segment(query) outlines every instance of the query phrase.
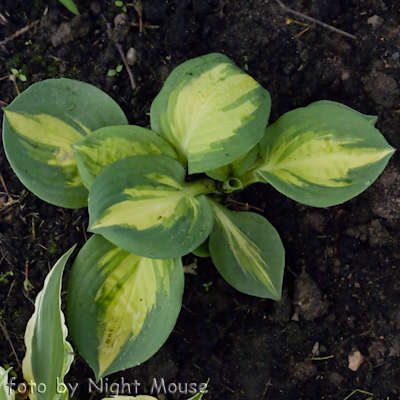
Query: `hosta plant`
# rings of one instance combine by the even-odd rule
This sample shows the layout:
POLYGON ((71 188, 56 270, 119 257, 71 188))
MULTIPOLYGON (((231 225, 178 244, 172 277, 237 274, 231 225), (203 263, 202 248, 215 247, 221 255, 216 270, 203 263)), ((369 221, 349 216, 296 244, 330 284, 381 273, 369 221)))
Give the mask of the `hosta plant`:
POLYGON ((394 150, 374 126, 376 119, 334 102, 319 101, 287 113, 267 127, 271 104, 269 92, 222 54, 209 54, 186 62, 174 69, 152 104, 150 112, 151 129, 130 125, 119 106, 105 94, 91 85, 67 79, 48 80, 35 84, 15 99, 5 110, 3 135, 6 154, 12 167, 24 184, 39 197, 55 205, 71 208, 89 206, 90 231, 95 233, 80 251, 72 268, 67 294, 67 323, 75 345, 99 378, 116 371, 140 364, 153 355, 165 341, 172 330, 181 307, 184 282, 181 257, 189 253, 211 257, 222 277, 236 289, 247 294, 280 300, 284 265, 284 249, 277 231, 263 216, 252 212, 234 212, 224 206, 228 194, 257 182, 268 183, 292 199, 311 206, 326 207, 345 202, 368 188, 384 169, 394 150))

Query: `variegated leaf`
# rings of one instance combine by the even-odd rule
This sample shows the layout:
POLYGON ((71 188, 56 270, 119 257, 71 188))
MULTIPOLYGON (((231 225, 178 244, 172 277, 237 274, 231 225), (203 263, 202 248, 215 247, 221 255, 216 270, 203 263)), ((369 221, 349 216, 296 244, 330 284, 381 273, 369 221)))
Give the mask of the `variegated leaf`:
POLYGON ((236 160, 255 146, 262 136, 269 117, 271 102, 269 93, 252 78, 237 67, 225 55, 213 53, 187 61, 174 69, 152 104, 150 113, 152 130, 164 136, 175 148, 178 152, 179 159, 183 165, 188 164, 190 174, 199 173, 219 168, 236 160))
POLYGON ((90 193, 89 205, 90 223, 90 231, 99 233, 116 245, 130 252, 149 258, 176 258, 189 253, 201 244, 210 233, 213 222, 213 214, 211 206, 204 195, 215 190, 213 181, 206 179, 190 183, 185 183, 185 171, 178 161, 164 155, 143 155, 126 157, 115 162, 102 171, 94 183, 90 193))
POLYGON ((71 208, 83 207, 87 205, 88 192, 84 186, 78 172, 75 155, 70 145, 81 139, 91 132, 105 126, 127 124, 127 120, 123 112, 117 104, 106 94, 92 85, 68 79, 50 79, 33 85, 16 98, 5 110, 3 133, 4 146, 7 157, 14 171, 25 186, 43 200, 56 205, 71 208))
POLYGON ((0 399, 3 400, 14 400, 15 398, 15 390, 12 389, 8 384, 8 373, 10 372, 11 368, 10 369, 6 370, 0 366, 0 399))
POLYGON ((99 235, 94 235, 82 248, 73 264, 68 285, 67 304, 67 318, 71 336, 79 352, 90 365, 98 379, 115 372, 141 364, 153 355, 164 343, 175 325, 181 306, 184 285, 183 268, 181 259, 158 260, 145 258, 129 253, 115 246, 99 235))
POLYGON ((263 216, 250 212, 233 212, 213 201, 211 201, 215 215, 215 223, 209 239, 209 248, 214 264, 224 279, 237 290, 250 295, 277 300, 281 298, 282 283, 284 268, 284 247, 276 230, 263 216))
POLYGON ((86 187, 90 190, 95 179, 105 167, 111 164, 117 160, 128 156, 150 154, 164 154, 175 159, 177 158, 176 152, 173 148, 167 141, 151 130, 136 126, 119 126, 105 127, 98 130, 85 137, 81 140, 73 144, 72 147, 75 151, 79 173, 86 187))
POLYGON ((66 263, 75 247, 75 245, 61 257, 46 277, 42 291, 38 295, 35 302, 35 311, 27 325, 25 335, 26 354, 22 364, 22 369, 25 381, 31 385, 29 396, 31 400, 68 400, 68 390, 64 383, 64 377, 68 372, 74 358, 72 346, 66 341, 68 332, 65 322, 64 315, 61 309, 61 300, 60 296, 63 271, 66 263))
POLYGON ((248 183, 260 180, 270 183, 278 190, 289 197, 301 203, 318 207, 325 207, 340 204, 358 195, 370 186, 384 169, 394 150, 386 141, 379 131, 373 127, 374 119, 369 116, 364 116, 347 107, 329 102, 318 102, 307 107, 294 110, 283 115, 272 125, 267 128, 260 145, 263 163, 245 175, 244 182, 248 183))

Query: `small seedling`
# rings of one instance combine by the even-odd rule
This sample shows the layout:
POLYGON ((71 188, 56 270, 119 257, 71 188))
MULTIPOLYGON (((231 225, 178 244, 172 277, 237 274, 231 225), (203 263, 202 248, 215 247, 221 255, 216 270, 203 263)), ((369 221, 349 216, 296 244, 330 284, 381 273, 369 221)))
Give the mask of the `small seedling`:
POLYGON ((12 68, 11 70, 11 74, 5 76, 0 78, 0 81, 8 78, 9 80, 13 81, 18 95, 20 94, 20 92, 16 82, 17 80, 17 78, 23 82, 26 82, 27 80, 26 76, 23 74, 21 69, 19 70, 12 68))
POLYGON ((127 8, 125 4, 121 1, 115 1, 115 4, 116 6, 121 8, 123 12, 127 13, 125 12, 127 12, 127 8))
POLYGON ((108 77, 118 76, 121 71, 122 71, 123 67, 123 65, 119 65, 114 69, 110 69, 107 74, 108 77))
POLYGON ((213 283, 214 282, 207 282, 209 283, 204 283, 203 286, 206 292, 208 292, 210 287, 213 283))
POLYGON ((7 284, 9 283, 9 280, 7 278, 11 276, 11 278, 14 274, 12 270, 8 271, 0 275, 0 282, 3 282, 7 284))
POLYGON ((25 75, 23 74, 21 69, 19 70, 12 68, 11 70, 12 74, 9 77, 10 80, 14 81, 18 78, 20 81, 25 82, 27 81, 27 79, 25 75))

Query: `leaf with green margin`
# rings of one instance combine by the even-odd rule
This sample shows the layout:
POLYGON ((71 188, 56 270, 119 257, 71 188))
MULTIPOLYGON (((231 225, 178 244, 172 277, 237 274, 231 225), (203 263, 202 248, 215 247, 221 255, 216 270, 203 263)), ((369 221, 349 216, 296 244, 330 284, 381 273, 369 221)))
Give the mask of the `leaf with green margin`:
POLYGON ((85 186, 90 190, 95 179, 105 167, 111 164, 117 160, 128 156, 150 154, 163 154, 175 159, 177 159, 177 154, 171 145, 163 138, 153 131, 141 127, 128 125, 101 128, 73 144, 72 147, 76 154, 76 159, 79 173, 85 186))
POLYGON ((215 170, 205 172, 211 178, 223 182, 228 180, 231 178, 239 178, 243 175, 249 170, 253 167, 258 157, 259 151, 259 145, 257 144, 248 152, 232 163, 215 170))
POLYGON ((227 209, 211 199, 215 217, 214 227, 209 237, 209 248, 213 262, 223 278, 233 287, 243 293, 264 298, 270 298, 278 301, 281 297, 285 251, 278 233, 274 227, 262 216, 251 212, 240 212, 236 213, 227 209))
POLYGON ((264 181, 269 183, 285 195, 301 203, 317 207, 325 207, 340 204, 358 195, 370 186, 382 172, 394 151, 379 131, 374 127, 371 119, 343 106, 324 102, 288 112, 267 128, 264 136, 260 143, 260 151, 264 160, 262 164, 250 171, 244 178, 244 182, 264 181))
POLYGON ((262 137, 270 114, 271 102, 269 93, 252 78, 237 67, 229 58, 222 54, 213 53, 187 61, 175 68, 167 79, 162 89, 152 103, 150 114, 152 130, 164 136, 177 150, 180 162, 185 166, 188 162, 189 174, 199 173, 219 168, 236 160, 255 146, 262 137))
POLYGON ((3 138, 6 155, 14 171, 25 186, 43 200, 55 205, 70 208, 75 208, 87 206, 88 193, 80 178, 71 144, 81 139, 91 132, 105 126, 127 124, 127 120, 121 108, 106 94, 94 86, 81 82, 68 79, 50 79, 35 84, 19 95, 5 110, 3 125, 3 138))
POLYGON ((73 360, 73 349, 66 339, 68 333, 63 312, 61 310, 61 301, 60 297, 63 271, 66 263, 76 245, 75 245, 60 258, 46 277, 42 291, 38 295, 35 302, 35 311, 27 325, 25 335, 26 354, 22 364, 23 377, 29 384, 34 383, 29 396, 31 400, 68 400, 68 390, 66 386, 61 386, 73 360), (40 383, 44 385, 41 389, 46 388, 43 393, 38 392, 40 383), (59 390, 60 386, 66 391, 59 390))
POLYGON ((115 246, 99 235, 93 235, 79 253, 72 267, 68 285, 67 300, 67 319, 71 337, 79 352, 89 364, 98 379, 115 372, 141 364, 158 351, 170 334, 176 322, 181 306, 184 284, 183 268, 181 259, 159 260, 143 258, 125 251, 115 246))
POLYGON ((15 398, 15 390, 11 389, 8 385, 8 375, 9 371, 13 368, 10 368, 6 370, 0 366, 0 399, 3 400, 14 400, 15 398))
POLYGON ((373 115, 369 115, 363 114, 355 110, 348 106, 341 103, 328 100, 321 100, 312 103, 308 105, 308 107, 318 105, 316 106, 325 105, 329 105, 339 107, 355 113, 360 116, 361 116, 367 120, 370 124, 375 125, 378 119, 378 117, 373 115))
POLYGON ((78 10, 78 9, 72 0, 59 0, 68 10, 77 15, 81 15, 80 14, 78 10))
POLYGON ((204 194, 215 192, 214 182, 208 179, 190 183, 185 183, 185 171, 178 161, 164 155, 141 155, 123 158, 115 162, 103 170, 95 181, 91 189, 89 203, 90 226, 88 230, 102 235, 111 242, 125 250, 144 257, 163 259, 179 257, 189 253, 201 244, 210 233, 213 223, 213 210, 204 194))

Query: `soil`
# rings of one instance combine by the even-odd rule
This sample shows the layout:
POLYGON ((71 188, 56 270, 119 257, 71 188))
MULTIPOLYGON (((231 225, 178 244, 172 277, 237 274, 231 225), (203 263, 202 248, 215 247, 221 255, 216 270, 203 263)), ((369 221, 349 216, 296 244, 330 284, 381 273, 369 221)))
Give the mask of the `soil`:
MULTIPOLYGON (((209 259, 198 259, 197 275, 187 274, 183 306, 176 327, 166 343, 155 356, 141 366, 110 376, 107 381, 140 382, 139 394, 149 393, 154 378, 165 383, 201 383, 210 378, 209 392, 204 399, 244 400, 251 399, 343 399, 358 388, 351 399, 400 399, 400 203, 399 156, 395 154, 381 177, 365 192, 345 204, 325 209, 310 208, 288 199, 268 185, 254 184, 234 196, 236 200, 257 208, 278 229, 286 250, 286 264, 283 299, 279 302, 247 296, 234 290, 220 276, 209 259)), ((55 0, 3 0, 0 5, 0 41, 16 36, 0 46, 0 77, 9 75, 11 68, 21 69, 28 82, 16 81, 21 92, 33 83, 49 78, 68 77, 93 84, 109 94, 122 107, 132 125, 148 126, 150 105, 169 73, 184 60, 212 52, 222 52, 271 92, 272 101, 271 123, 287 111, 323 99, 341 102, 362 112, 379 116, 377 126, 392 146, 399 148, 400 11, 399 1, 363 0, 286 0, 286 6, 357 36, 352 39, 288 13, 274 0, 143 0, 143 33, 139 33, 139 16, 134 7, 128 5, 126 14, 112 2, 75 0, 82 16, 76 17, 55 0), (131 68, 138 87, 132 90, 126 69, 111 78, 106 74, 123 62, 113 39, 120 43, 126 53, 132 46, 136 51, 137 61, 131 68), (38 20, 24 34, 18 31, 38 20)), ((0 364, 12 366, 21 380, 20 364, 25 352, 23 340, 25 326, 33 311, 32 300, 42 287, 46 274, 59 257, 74 244, 83 245, 87 236, 88 217, 86 209, 68 210, 46 204, 24 188, 11 169, 0 145, 0 169, 4 182, 0 186, 0 313, 3 329, 0 333, 0 364), (23 289, 26 267, 34 289, 25 295, 23 289), (8 205, 6 186, 14 202, 8 205), (19 362, 12 351, 10 341, 14 346, 19 362)), ((94 375, 78 354, 66 381, 79 384, 75 399, 102 399, 101 393, 88 394, 88 379, 94 375)), ((17 95, 13 82, 6 79, 0 81, 0 99, 3 106, 11 102, 17 95)), ((185 399, 191 396, 177 393, 167 398, 185 399)), ((185 265, 193 261, 193 256, 186 256, 185 265)))

